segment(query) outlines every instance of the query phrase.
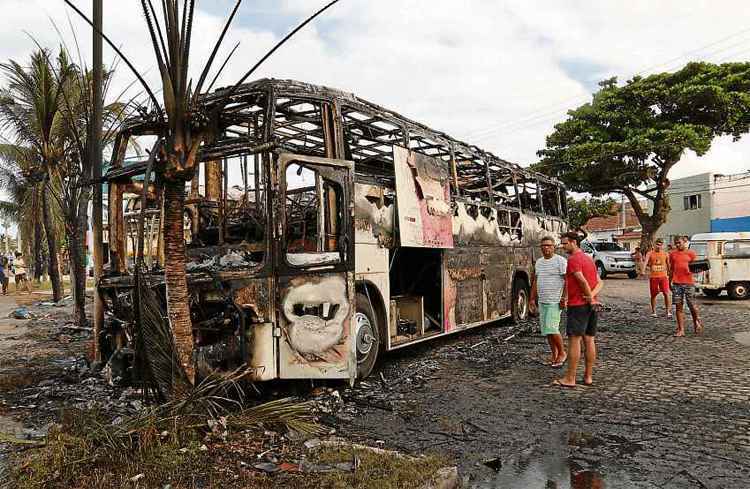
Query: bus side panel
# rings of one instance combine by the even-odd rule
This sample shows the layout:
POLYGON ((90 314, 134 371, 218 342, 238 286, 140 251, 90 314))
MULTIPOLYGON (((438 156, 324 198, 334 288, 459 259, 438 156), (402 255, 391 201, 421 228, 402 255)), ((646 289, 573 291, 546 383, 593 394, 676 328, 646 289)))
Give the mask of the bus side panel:
POLYGON ((514 266, 514 258, 512 249, 505 247, 484 247, 481 252, 482 264, 484 270, 485 298, 486 309, 485 320, 498 319, 506 315, 510 309, 510 301, 512 278, 514 266))
POLYGON ((444 330, 448 332, 467 324, 483 321, 484 287, 484 270, 481 264, 480 248, 466 248, 444 250, 444 290, 443 294, 444 314, 444 330))

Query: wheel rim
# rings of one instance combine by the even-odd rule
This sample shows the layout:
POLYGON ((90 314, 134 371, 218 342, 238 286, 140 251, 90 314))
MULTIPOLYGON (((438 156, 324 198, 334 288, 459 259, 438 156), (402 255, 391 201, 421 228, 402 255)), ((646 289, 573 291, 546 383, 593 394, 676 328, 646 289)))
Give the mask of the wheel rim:
POLYGON ((735 293, 738 297, 744 297, 746 296, 748 292, 747 288, 743 285, 738 285, 734 287, 735 293))
POLYGON ((516 302, 517 314, 519 319, 524 319, 527 317, 528 309, 528 302, 526 292, 524 289, 519 289, 516 302))
POLYGON ((365 313, 357 312, 354 317, 357 330, 356 346, 357 352, 357 360, 359 364, 366 360, 376 341, 372 324, 365 313))
POLYGON ((603 265, 599 264, 598 263, 597 268, 596 266, 599 277, 602 277, 605 271, 603 265))

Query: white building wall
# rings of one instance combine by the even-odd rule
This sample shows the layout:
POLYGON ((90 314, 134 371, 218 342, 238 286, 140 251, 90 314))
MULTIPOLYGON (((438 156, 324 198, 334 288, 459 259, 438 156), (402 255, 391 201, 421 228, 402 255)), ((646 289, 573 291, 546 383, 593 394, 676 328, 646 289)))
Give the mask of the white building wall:
POLYGON ((713 175, 713 185, 711 213, 711 232, 735 232, 750 231, 750 200, 748 196, 750 192, 750 172, 740 174, 730 175, 713 175))
MULTIPOLYGON (((667 192, 669 197, 670 211, 665 222, 655 236, 671 241, 674 236, 684 235, 691 236, 696 233, 711 232, 711 225, 712 173, 704 173, 692 176, 673 180, 667 192), (694 209, 685 209, 685 197, 697 196, 700 195, 700 208, 694 209)), ((649 214, 654 207, 649 201, 649 214)))

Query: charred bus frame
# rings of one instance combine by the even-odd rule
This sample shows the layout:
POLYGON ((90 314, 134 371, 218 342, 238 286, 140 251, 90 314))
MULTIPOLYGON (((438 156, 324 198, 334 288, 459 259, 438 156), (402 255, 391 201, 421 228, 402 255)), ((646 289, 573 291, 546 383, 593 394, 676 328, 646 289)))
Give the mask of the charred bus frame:
MULTIPOLYGON (((200 170, 186 191, 187 269, 195 343, 194 359, 200 372, 248 364, 256 381, 280 378, 354 378, 368 375, 380 353, 508 317, 522 318, 526 315, 531 269, 539 237, 566 231, 565 188, 557 181, 525 169, 346 92, 294 81, 266 79, 243 85, 227 102, 221 89, 201 99, 208 108, 220 101, 225 104, 210 142, 202 147, 200 170), (239 172, 241 184, 230 186, 231 173, 239 172)), ((147 162, 126 160, 126 149, 135 137, 158 136, 158 125, 146 119, 130 120, 116 138, 111 169, 104 178, 108 184, 108 269, 98 286, 105 300, 107 319, 101 340, 109 352, 132 351, 134 315, 132 304, 133 278, 131 256, 138 238, 135 218, 146 205, 142 238, 150 269, 148 284, 164 296, 161 241, 162 199, 158 185, 143 188, 147 162)))

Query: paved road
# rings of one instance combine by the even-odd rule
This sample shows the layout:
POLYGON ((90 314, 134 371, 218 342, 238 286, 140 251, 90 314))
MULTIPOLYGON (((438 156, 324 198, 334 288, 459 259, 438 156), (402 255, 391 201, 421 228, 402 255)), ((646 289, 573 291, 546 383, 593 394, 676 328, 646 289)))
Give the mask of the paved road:
POLYGON ((349 435, 416 452, 434 450, 448 453, 459 462, 467 487, 482 488, 701 488, 749 488, 750 480, 750 332, 750 301, 736 302, 724 297, 710 300, 700 299, 706 330, 703 337, 673 338, 674 322, 663 317, 649 318, 646 280, 607 279, 603 299, 610 309, 602 319, 598 339, 600 358, 595 371, 595 386, 561 389, 546 386, 558 373, 539 363, 546 349, 543 339, 535 335, 518 336, 506 341, 510 326, 492 327, 387 357, 381 370, 385 383, 373 381, 343 394, 356 400, 357 408, 340 414, 346 421, 339 428, 349 435))

